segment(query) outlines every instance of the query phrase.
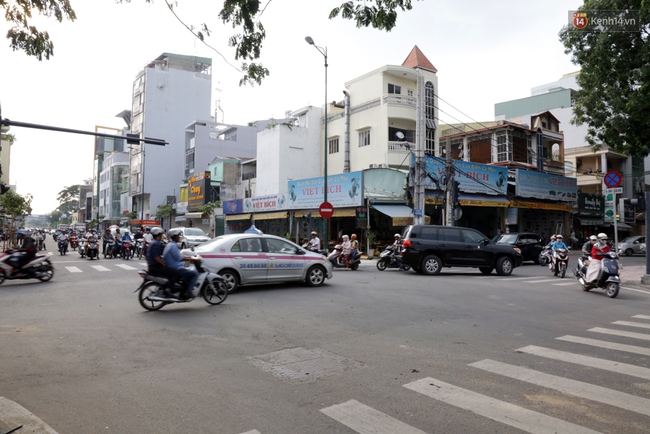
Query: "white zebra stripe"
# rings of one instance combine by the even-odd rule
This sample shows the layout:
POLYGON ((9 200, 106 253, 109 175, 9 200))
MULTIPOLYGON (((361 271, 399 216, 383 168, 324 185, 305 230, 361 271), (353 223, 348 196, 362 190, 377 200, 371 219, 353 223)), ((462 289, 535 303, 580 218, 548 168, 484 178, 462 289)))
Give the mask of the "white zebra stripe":
POLYGON ((320 411, 355 431, 362 434, 426 434, 424 432, 363 404, 355 400, 349 400, 347 402, 322 409, 320 411))
POLYGON ((650 316, 646 315, 636 315, 634 316, 633 317, 633 318, 648 319, 650 319, 650 316))
POLYGON ((93 265, 92 268, 96 269, 96 270, 104 272, 105 271, 111 271, 110 269, 103 266, 97 265, 93 265))
POLYGON ((116 266, 126 270, 136 270, 137 268, 129 266, 130 265, 122 264, 116 264, 116 266))
POLYGON ((65 267, 69 272, 74 273, 79 273, 83 272, 82 270, 77 267, 73 266, 69 267, 65 267))
POLYGON ((556 339, 564 341, 583 344, 603 348, 643 355, 650 356, 650 348, 634 346, 625 344, 620 344, 611 342, 579 337, 568 335, 557 338, 556 339))
POLYGON ((644 340, 650 340, 650 334, 645 334, 633 332, 629 332, 620 330, 609 329, 597 327, 593 328, 588 330, 588 331, 606 334, 618 336, 627 337, 644 340))
POLYGON ((650 329, 650 324, 641 323, 625 321, 616 321, 611 324, 630 326, 631 327, 645 328, 650 329))

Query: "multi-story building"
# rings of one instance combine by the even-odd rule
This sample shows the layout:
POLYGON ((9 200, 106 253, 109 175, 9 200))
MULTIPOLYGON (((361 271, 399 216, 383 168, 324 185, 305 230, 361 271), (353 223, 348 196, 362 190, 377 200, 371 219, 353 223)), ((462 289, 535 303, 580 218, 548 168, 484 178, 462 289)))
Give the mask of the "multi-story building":
POLYGON ((128 152, 123 152, 116 151, 105 157, 103 163, 103 169, 100 174, 99 181, 100 186, 99 189, 98 213, 105 221, 120 218, 123 212, 127 208, 122 208, 122 196, 128 193, 128 185, 124 181, 125 176, 128 176, 129 170, 129 163, 130 157, 128 152))
MULTIPOLYGON (((88 211, 88 217, 97 218, 104 214, 100 210, 100 175, 104 168, 104 159, 114 152, 124 152, 125 148, 125 140, 106 137, 95 137, 92 186, 93 200, 92 207, 88 211)), ((94 131, 102 133, 114 135, 123 135, 129 130, 108 127, 96 126, 94 131)), ((124 111, 117 117, 123 117, 128 126, 128 111, 124 111)))
POLYGON ((7 186, 9 186, 10 180, 10 160, 11 148, 12 140, 10 139, 8 134, 10 127, 3 124, 0 128, 0 184, 7 186))
POLYGON ((131 211, 136 211, 141 219, 148 219, 155 214, 156 209, 159 205, 166 204, 168 196, 175 196, 180 182, 185 178, 184 162, 185 158, 185 128, 197 119, 204 119, 210 117, 211 97, 211 59, 201 57, 164 53, 148 64, 137 76, 133 85, 133 96, 131 132, 144 137, 166 140, 169 145, 163 146, 144 144, 130 145, 130 173, 129 194, 131 198, 131 211))

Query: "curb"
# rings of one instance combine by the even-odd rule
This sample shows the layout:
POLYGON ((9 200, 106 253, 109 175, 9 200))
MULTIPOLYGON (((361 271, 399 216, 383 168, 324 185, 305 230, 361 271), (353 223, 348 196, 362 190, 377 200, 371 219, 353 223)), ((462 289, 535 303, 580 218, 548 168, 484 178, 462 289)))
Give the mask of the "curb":
POLYGON ((59 434, 40 419, 23 407, 12 401, 0 396, 0 428, 4 423, 10 431, 21 426, 23 427, 18 430, 20 434, 59 434))

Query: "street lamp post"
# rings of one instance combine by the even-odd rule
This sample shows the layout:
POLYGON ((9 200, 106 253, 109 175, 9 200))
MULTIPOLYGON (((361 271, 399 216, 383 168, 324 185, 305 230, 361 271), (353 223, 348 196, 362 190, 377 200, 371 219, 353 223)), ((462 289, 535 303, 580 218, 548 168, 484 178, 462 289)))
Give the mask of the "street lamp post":
MULTIPOLYGON (((327 202, 328 196, 328 168, 327 164, 328 160, 328 128, 327 107, 328 103, 327 96, 327 69, 328 65, 327 60, 327 47, 323 48, 316 46, 313 40, 310 36, 305 37, 305 39, 308 44, 312 45, 324 56, 325 76, 325 95, 324 118, 324 202, 327 202)), ((323 237, 324 235, 325 248, 328 249, 328 219, 325 219, 324 232, 323 237)))

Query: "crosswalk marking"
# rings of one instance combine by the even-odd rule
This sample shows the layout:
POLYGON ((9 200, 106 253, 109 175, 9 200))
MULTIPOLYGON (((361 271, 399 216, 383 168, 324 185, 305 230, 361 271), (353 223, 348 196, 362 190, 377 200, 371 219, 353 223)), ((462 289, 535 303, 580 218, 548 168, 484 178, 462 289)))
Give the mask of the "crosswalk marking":
POLYGON ((571 281, 567 282, 554 284, 554 286, 566 286, 575 285, 576 282, 571 281))
POLYGON ((650 316, 646 315, 634 315, 633 318, 648 319, 650 319, 650 316))
POLYGON ((487 359, 468 365, 473 367, 540 386, 623 409, 645 415, 650 417, 650 399, 640 397, 583 382, 539 372, 529 369, 487 359))
POLYGON ((322 409, 320 411, 357 432, 363 434, 427 434, 422 431, 404 423, 355 400, 349 400, 347 402, 322 409))
POLYGON ((111 271, 110 269, 103 266, 97 265, 93 265, 92 268, 96 269, 96 270, 104 272, 105 271, 111 271))
POLYGON ((516 351, 557 360, 581 365, 636 377, 650 380, 650 369, 648 368, 587 356, 566 352, 532 345, 526 347, 520 348, 516 351))
POLYGON ((83 271, 77 267, 73 266, 67 267, 67 266, 65 267, 69 272, 74 273, 80 273, 83 271))
POLYGON ((650 340, 650 334, 645 334, 633 332, 630 332, 618 330, 596 327, 588 330, 588 331, 618 336, 627 337, 644 340, 650 340))
POLYGON ((557 281, 557 278, 553 278, 555 279, 550 279, 536 280, 532 280, 525 283, 538 283, 549 282, 553 282, 557 281))
POLYGON ((555 339, 569 342, 578 343, 603 348, 643 355, 650 356, 650 348, 634 346, 633 345, 621 344, 611 342, 573 336, 569 335, 564 335, 555 339))
POLYGON ((129 266, 130 265, 122 264, 116 264, 116 266, 122 268, 126 270, 136 270, 137 268, 129 266))
POLYGON ((530 433, 553 434, 560 432, 581 433, 596 433, 598 432, 565 421, 530 410, 502 401, 431 378, 426 378, 404 385, 406 388, 454 406, 459 407, 504 424, 515 427, 530 433))
POLYGON ((516 277, 500 278, 496 280, 512 281, 515 280, 520 280, 529 279, 532 277, 530 276, 526 277, 516 277))
POLYGON ((611 324, 613 324, 622 325, 634 327, 650 329, 650 324, 641 323, 625 321, 616 321, 611 324))
POLYGON ((257 430, 252 430, 248 431, 240 434, 262 434, 257 430))

